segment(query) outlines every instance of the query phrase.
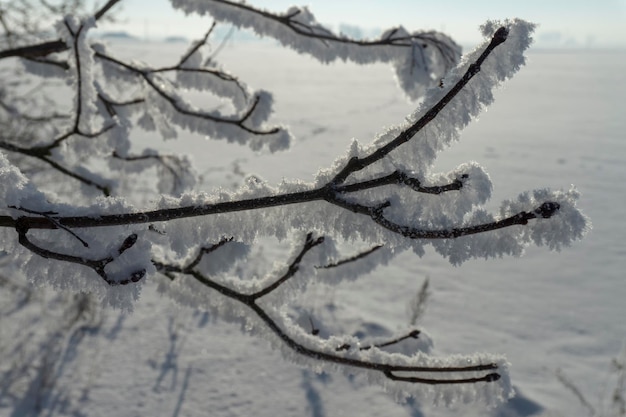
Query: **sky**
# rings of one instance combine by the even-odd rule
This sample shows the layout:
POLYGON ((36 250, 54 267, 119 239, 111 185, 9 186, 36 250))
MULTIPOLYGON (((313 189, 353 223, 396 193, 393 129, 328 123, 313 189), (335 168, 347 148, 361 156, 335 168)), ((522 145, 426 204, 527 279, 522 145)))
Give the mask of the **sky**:
MULTIPOLYGON (((626 0, 501 0, 496 2, 492 0, 433 0, 427 1, 401 0, 248 0, 249 4, 276 12, 285 11, 291 5, 308 6, 320 22, 336 28, 341 24, 348 24, 369 29, 384 29, 401 24, 409 30, 433 29, 445 32, 462 44, 474 44, 482 41, 477 27, 486 20, 519 17, 539 24, 536 37, 537 45, 549 47, 565 46, 580 47, 626 47, 626 0)), ((182 12, 174 10, 168 0, 122 0, 117 7, 120 23, 101 28, 105 30, 121 30, 142 38, 158 39, 171 36, 200 37, 212 23, 209 17, 185 16, 182 12)))

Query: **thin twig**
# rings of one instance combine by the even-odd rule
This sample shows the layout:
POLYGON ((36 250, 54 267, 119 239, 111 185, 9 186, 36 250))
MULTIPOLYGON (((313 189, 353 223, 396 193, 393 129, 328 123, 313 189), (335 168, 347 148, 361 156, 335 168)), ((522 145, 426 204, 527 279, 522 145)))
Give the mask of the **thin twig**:
POLYGON ((64 226, 56 220, 54 216, 58 215, 58 212, 44 212, 32 210, 26 208, 13 206, 11 205, 7 207, 17 210, 22 211, 26 213, 40 215, 44 217, 54 223, 58 228, 67 232, 76 239, 85 247, 89 247, 88 243, 69 228, 64 226))
POLYGON ((337 267, 345 264, 354 262, 370 255, 383 247, 385 245, 378 245, 359 253, 355 255, 323 266, 317 268, 324 269, 329 269, 337 267))
MULTIPOLYGON (((0 59, 11 57, 28 57, 33 58, 46 56, 52 53, 56 53, 66 51, 68 48, 67 44, 59 39, 57 40, 44 42, 39 44, 5 50, 0 52, 0 59)), ((114 5, 121 0, 110 0, 100 8, 94 15, 95 20, 101 19, 114 5)))
POLYGON ((299 268, 299 264, 306 253, 316 246, 317 246, 324 242, 324 238, 323 236, 313 239, 313 233, 308 233, 306 237, 305 242, 300 252, 289 266, 287 271, 277 280, 273 283, 251 295, 251 299, 255 300, 264 296, 277 289, 281 285, 296 274, 299 268))
MULTIPOLYGON (((407 334, 390 340, 385 342, 369 345, 359 347, 359 350, 363 351, 372 349, 373 348, 381 348, 391 346, 399 343, 405 340, 410 339, 417 339, 421 332, 418 330, 412 330, 407 334)), ((336 351, 350 350, 352 346, 349 344, 344 344, 336 348, 336 351)))

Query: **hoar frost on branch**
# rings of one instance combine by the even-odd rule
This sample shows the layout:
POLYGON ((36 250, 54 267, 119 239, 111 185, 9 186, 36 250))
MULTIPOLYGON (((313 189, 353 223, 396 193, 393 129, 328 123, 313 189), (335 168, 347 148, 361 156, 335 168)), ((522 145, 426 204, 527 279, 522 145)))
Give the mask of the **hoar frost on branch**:
POLYGON ((92 18, 65 17, 56 26, 60 40, 5 50, 0 58, 21 56, 25 71, 68 80, 75 97, 67 110, 34 115, 19 99, 12 104, 9 88, 0 90, 3 123, 16 129, 1 134, 0 145, 9 155, 0 155, 0 183, 2 248, 34 283, 47 282, 60 289, 95 293, 113 306, 131 308, 145 280, 158 280, 162 291, 183 302, 206 310, 225 320, 245 323, 248 330, 263 335, 290 360, 318 368, 340 368, 351 374, 359 370, 398 396, 409 395, 437 402, 482 401, 493 404, 512 395, 504 357, 488 354, 436 358, 418 350, 410 354, 390 353, 385 348, 407 338, 419 338, 419 331, 412 329, 392 340, 369 344, 350 336, 321 336, 313 329, 303 329, 286 309, 291 293, 303 290, 312 280, 334 284, 346 279, 354 279, 409 249, 422 256, 428 243, 455 266, 471 258, 521 254, 528 243, 559 249, 582 237, 590 224, 576 208, 577 191, 537 190, 520 194, 517 199, 503 202, 496 216, 480 208, 490 197, 492 185, 486 172, 476 163, 467 163, 446 174, 430 173, 436 155, 459 138, 459 132, 493 101, 492 91, 525 63, 523 53, 530 44, 533 25, 520 20, 486 23, 482 29, 487 41, 457 64, 459 47, 447 37, 434 31, 410 34, 401 28, 386 31, 377 41, 352 40, 321 27, 306 8, 275 14, 244 4, 224 0, 172 1, 175 7, 248 28, 325 62, 340 59, 363 63, 380 61, 394 64, 399 83, 411 98, 426 94, 420 106, 404 122, 383 132, 368 146, 356 142, 330 168, 320 171, 313 183, 286 182, 273 186, 255 177, 248 177, 242 187, 232 193, 220 189, 211 194, 189 192, 195 179, 188 159, 150 149, 131 155, 130 130, 134 123, 167 139, 176 137, 177 128, 274 152, 288 148, 291 135, 284 126, 267 126, 273 97, 267 91, 254 91, 203 54, 214 26, 171 66, 155 68, 143 63, 120 59, 104 45, 86 36, 99 18, 118 1, 111 0, 92 18), (263 278, 246 277, 236 265, 245 261, 255 240, 267 236, 292 241, 292 253, 263 278), (161 199, 150 209, 137 209, 118 181, 129 173, 134 173, 159 166, 161 199), (26 176, 17 166, 32 160, 65 180, 82 184, 81 193, 64 200, 63 188, 39 185, 40 179, 26 176), (232 113, 196 108, 180 92, 187 89, 207 91, 230 102, 232 113), (370 247, 355 254, 342 254, 336 243, 347 241, 370 247), (88 169, 86 161, 96 157, 108 164, 108 176, 88 169), (19 130, 28 121, 30 128, 19 130))

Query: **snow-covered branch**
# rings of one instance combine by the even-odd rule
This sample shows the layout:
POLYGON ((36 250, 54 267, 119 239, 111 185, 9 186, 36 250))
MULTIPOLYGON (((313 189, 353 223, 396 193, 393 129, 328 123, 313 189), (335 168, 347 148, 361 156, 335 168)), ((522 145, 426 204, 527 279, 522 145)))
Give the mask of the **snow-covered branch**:
POLYGON ((493 101, 492 91, 521 67, 534 25, 518 20, 487 23, 483 28, 485 43, 458 63, 458 47, 449 37, 433 32, 408 33, 400 27, 389 31, 376 40, 357 40, 334 34, 316 22, 307 8, 293 8, 279 15, 242 3, 225 0, 171 0, 174 6, 256 31, 325 62, 340 59, 362 63, 379 61, 393 63, 402 86, 411 97, 424 96, 421 105, 401 123, 383 132, 366 146, 354 141, 347 152, 309 183, 285 181, 274 187, 251 175, 235 192, 217 189, 211 194, 188 191, 195 181, 188 158, 151 149, 133 151, 129 133, 134 125, 172 139, 179 129, 272 151, 286 149, 292 136, 283 126, 267 126, 273 103, 270 92, 255 90, 202 55, 216 23, 173 64, 160 67, 118 57, 105 46, 86 37, 91 27, 118 1, 110 1, 88 20, 67 16, 56 25, 63 47, 51 43, 15 48, 0 53, 0 57, 21 56, 29 73, 69 81, 72 99, 68 111, 52 111, 37 121, 21 102, 0 105, 2 122, 16 130, 0 135, 0 147, 10 153, 11 160, 0 154, 0 216, 1 250, 10 254, 35 282, 51 279, 56 287, 97 293, 112 306, 130 308, 146 280, 159 281, 164 291, 184 303, 208 310, 225 320, 237 321, 264 336, 294 362, 364 371, 370 379, 397 393, 425 396, 418 384, 441 385, 448 402, 474 397, 496 402, 511 395, 505 359, 496 355, 474 355, 438 359, 418 350, 408 355, 391 354, 383 349, 423 335, 415 328, 387 340, 367 344, 352 336, 321 336, 309 316, 311 331, 305 331, 285 310, 293 292, 305 288, 311 280, 333 283, 360 276, 409 248, 419 254, 428 243, 455 265, 472 258, 520 254, 530 242, 557 250, 584 235, 589 223, 576 207, 577 191, 534 190, 502 203, 499 213, 489 214, 481 206, 491 197, 491 180, 477 163, 466 163, 446 174, 430 173, 436 154, 458 138, 461 130, 493 101), (164 196, 141 209, 130 202, 133 195, 117 196, 116 179, 157 166, 161 192, 166 188, 176 197, 164 196), (292 253, 263 277, 249 277, 241 264, 261 238, 292 239, 292 253), (46 165, 64 179, 70 178, 104 194, 95 199, 88 191, 66 193, 65 199, 55 194, 55 183, 45 187, 23 174, 14 161, 15 156, 46 165), (193 106, 182 90, 204 91, 227 101, 229 112, 193 106), (359 242, 362 248, 345 257, 336 242, 359 242), (91 171, 104 161, 112 171, 105 176, 91 171), (471 395, 454 385, 476 385, 471 395))
MULTIPOLYGON (((398 364, 393 361, 391 355, 379 350, 408 338, 417 338, 420 332, 415 330, 399 338, 375 345, 366 345, 343 343, 335 346, 331 343, 321 348, 319 341, 316 348, 310 347, 310 339, 315 340, 315 334, 309 335, 290 335, 268 311, 268 307, 262 306, 261 299, 271 294, 295 276, 305 255, 314 248, 324 242, 324 237, 314 238, 313 233, 308 233, 301 247, 282 275, 256 291, 249 292, 221 284, 195 269, 201 257, 214 251, 230 241, 223 238, 219 243, 203 249, 189 264, 182 266, 156 262, 157 270, 167 274, 172 281, 179 279, 178 274, 191 277, 203 285, 218 292, 222 295, 246 306, 279 340, 296 353, 317 361, 323 361, 382 374, 386 379, 403 382, 436 385, 448 385, 498 381, 502 377, 497 372, 499 363, 482 363, 474 365, 466 365, 471 361, 469 357, 457 362, 466 364, 459 366, 430 366, 418 364, 398 364), (379 359, 372 359, 371 352, 363 353, 367 351, 375 351, 379 359), (429 377, 429 373, 440 377, 429 377), (468 373, 472 376, 462 376, 468 373)), ((293 325, 286 325, 293 330, 293 325)))
POLYGON ((224 0, 197 1, 181 0, 170 0, 173 6, 182 10, 186 13, 210 14, 217 21, 230 23, 239 28, 251 29, 260 36, 267 36, 276 39, 284 46, 292 48, 300 53, 308 54, 325 63, 339 59, 359 63, 387 62, 393 65, 400 84, 409 97, 416 99, 422 96, 428 87, 436 85, 439 81, 459 60, 462 49, 447 35, 433 31, 421 31, 410 33, 402 27, 388 29, 378 38, 373 40, 353 39, 341 34, 336 34, 316 21, 315 17, 307 7, 292 7, 284 13, 274 13, 243 2, 224 0))

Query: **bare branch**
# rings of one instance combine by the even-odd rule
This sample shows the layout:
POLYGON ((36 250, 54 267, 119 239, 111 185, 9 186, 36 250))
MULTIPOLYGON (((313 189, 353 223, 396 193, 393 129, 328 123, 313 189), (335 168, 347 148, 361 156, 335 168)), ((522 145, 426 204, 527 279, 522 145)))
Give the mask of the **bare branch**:
POLYGON ((61 173, 77 180, 81 182, 86 185, 91 186, 101 191, 105 196, 109 196, 111 191, 108 186, 96 183, 96 182, 84 176, 70 170, 64 167, 60 164, 51 159, 47 156, 42 155, 40 156, 36 156, 38 159, 46 163, 61 173))
MULTIPOLYGON (((381 372, 390 379, 413 383, 434 384, 460 384, 480 382, 492 382, 500 379, 500 375, 495 372, 490 372, 482 377, 461 379, 447 378, 437 379, 433 378, 407 377, 400 377, 393 373, 400 372, 415 374, 420 373, 435 373, 439 374, 490 371, 498 369, 498 365, 493 363, 458 367, 430 367, 395 365, 384 363, 379 363, 356 359, 338 354, 333 354, 312 349, 296 341, 283 331, 269 315, 255 303, 246 303, 269 328, 288 346, 297 353, 319 360, 364 369, 381 372)), ((246 296, 241 299, 237 296, 237 300, 245 303, 246 296)))
MULTIPOLYGON (((84 105, 82 96, 83 80, 81 68, 81 58, 77 48, 78 39, 85 26, 81 25, 74 34, 66 21, 66 26, 74 38, 74 57, 76 68, 76 84, 77 104, 74 114, 74 120, 72 128, 59 136, 46 145, 39 145, 29 148, 25 148, 6 143, 0 143, 0 147, 29 156, 36 157, 61 173, 98 189, 106 195, 111 195, 108 187, 98 184, 91 180, 64 167, 58 162, 51 159, 51 150, 58 147, 62 143, 76 135, 88 138, 95 138, 105 133, 116 125, 113 121, 96 132, 85 132, 80 126, 81 118, 85 117, 83 110, 84 105)), ((236 78, 217 70, 198 68, 187 68, 181 67, 194 51, 206 42, 214 26, 214 24, 202 40, 196 44, 196 48, 183 57, 177 66, 146 70, 141 70, 134 66, 101 54, 95 56, 108 62, 112 62, 141 76, 159 94, 172 104, 179 113, 220 123, 224 123, 237 125, 249 133, 262 135, 275 133, 279 130, 276 128, 265 131, 252 129, 244 125, 258 104, 258 96, 252 103, 249 109, 240 120, 220 118, 208 113, 188 110, 182 107, 174 98, 167 94, 150 78, 151 74, 169 71, 196 72, 218 77, 224 81, 236 83, 244 98, 247 94, 245 89, 236 78)), ((145 102, 145 98, 139 98, 123 101, 115 101, 99 92, 98 98, 104 105, 110 117, 114 117, 117 113, 115 107, 137 104, 145 102)), ((174 176, 174 187, 179 178, 178 173, 161 158, 160 160, 164 167, 174 176)), ((108 2, 110 6, 117 2, 108 2)))
MULTIPOLYGON (((101 216, 96 219, 87 217, 68 217, 59 219, 63 225, 70 227, 93 227, 137 223, 150 223, 175 219, 230 212, 241 211, 323 200, 353 212, 366 215, 379 225, 393 232, 412 239, 446 239, 486 232, 516 225, 526 225, 530 219, 549 218, 557 212, 560 206, 555 202, 546 202, 531 212, 521 212, 513 216, 494 222, 460 228, 440 230, 424 230, 395 223, 384 216, 384 209, 392 205, 388 201, 373 206, 369 206, 345 200, 339 194, 388 184, 394 182, 406 184, 416 191, 435 193, 458 189, 463 185, 460 179, 452 184, 435 188, 424 188, 418 181, 398 172, 370 181, 365 181, 360 185, 356 184, 342 185, 350 175, 382 159, 393 150, 410 140, 420 130, 433 120, 439 113, 463 88, 480 70, 480 66, 493 50, 507 39, 508 32, 506 28, 501 27, 495 33, 490 43, 476 61, 470 65, 467 71, 455 86, 420 119, 390 142, 380 147, 364 158, 352 157, 344 167, 326 186, 313 190, 246 200, 177 208, 138 213, 130 213, 107 216, 101 216)), ((145 72, 127 64, 97 52, 98 56, 139 74, 158 92, 175 106, 175 101, 159 89, 145 72)), ((53 223, 47 223, 35 218, 29 228, 54 228, 53 223)), ((13 224, 10 218, 4 219, 0 218, 0 226, 13 224)), ((467 175, 460 178, 466 179, 467 175)))
MULTIPOLYGON (((182 69, 175 67, 168 67, 155 70, 142 70, 132 65, 99 52, 95 52, 95 56, 100 59, 110 62, 126 69, 141 76, 150 87, 159 95, 164 99, 179 113, 185 115, 218 123, 234 125, 249 133, 257 135, 267 135, 276 133, 281 129, 275 128, 267 130, 256 130, 243 124, 249 117, 254 108, 258 102, 258 96, 254 101, 250 109, 246 112, 244 116, 238 119, 221 118, 206 112, 194 111, 181 107, 180 103, 173 97, 167 93, 152 79, 151 74, 161 72, 182 69)), ((204 70, 203 73, 225 77, 229 76, 216 71, 204 70)), ((199 73, 200 70, 193 70, 199 73)))
MULTIPOLYGON (((196 41, 194 47, 189 50, 185 55, 184 54, 176 65, 172 66, 157 68, 145 71, 151 73, 170 72, 174 71, 183 72, 188 72, 205 74, 216 77, 223 81, 235 83, 241 92, 243 97, 246 98, 248 93, 238 79, 229 74, 215 69, 205 68, 190 68, 183 66, 198 49, 207 44, 210 35, 218 22, 213 22, 210 28, 202 39, 198 41, 196 41)), ((127 67, 126 69, 132 69, 127 67)))
POLYGON ((73 36, 74 47, 73 49, 74 53, 74 57, 76 69, 76 73, 77 87, 76 86, 77 104, 75 115, 74 126, 72 132, 80 132, 79 126, 82 115, 82 97, 83 79, 81 69, 81 59, 79 51, 78 44, 79 37, 85 26, 81 24, 76 33, 72 33, 72 29, 66 19, 65 21, 65 25, 68 30, 73 36))
POLYGON ((433 230, 420 229, 399 224, 385 217, 384 212, 385 208, 391 207, 391 203, 387 201, 374 206, 368 206, 335 198, 332 203, 351 211, 369 216, 374 222, 387 229, 393 232, 412 239, 447 239, 492 231, 516 225, 526 225, 529 220, 540 218, 550 218, 559 210, 560 206, 557 202, 546 202, 536 208, 531 212, 523 211, 517 214, 498 221, 476 225, 451 229, 433 230))

